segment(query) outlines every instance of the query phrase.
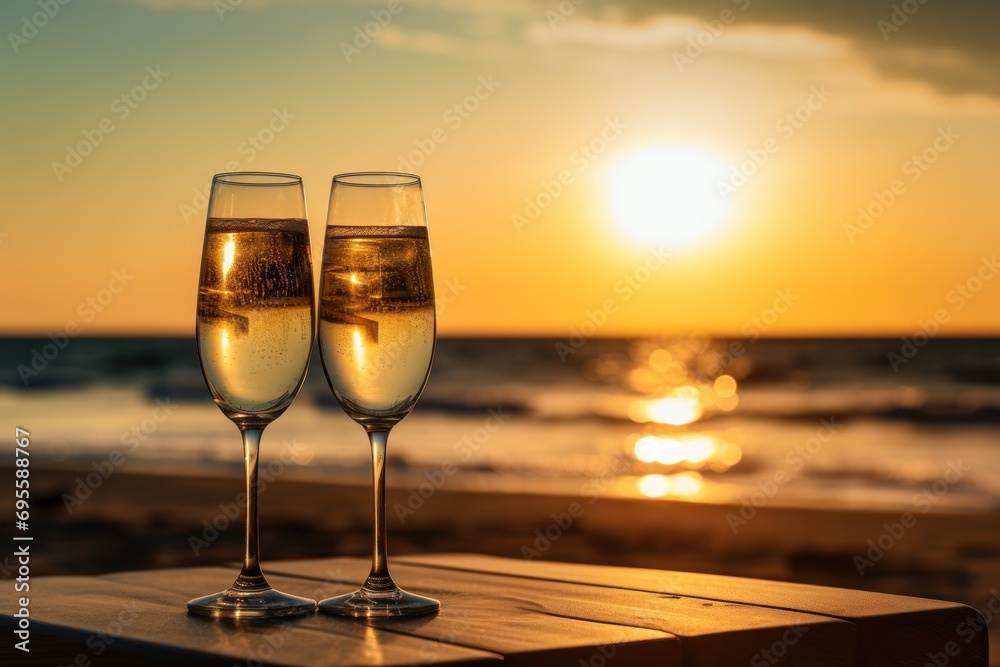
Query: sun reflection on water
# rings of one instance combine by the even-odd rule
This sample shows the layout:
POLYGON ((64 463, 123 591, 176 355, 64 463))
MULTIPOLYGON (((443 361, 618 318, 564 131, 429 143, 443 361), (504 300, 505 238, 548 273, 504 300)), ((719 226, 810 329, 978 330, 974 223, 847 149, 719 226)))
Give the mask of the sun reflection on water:
POLYGON ((699 391, 693 386, 683 386, 674 391, 669 395, 656 399, 634 402, 629 410, 629 417, 638 423, 650 423, 667 424, 677 426, 689 424, 699 420, 703 414, 703 409, 699 400, 699 391))
POLYGON ((639 479, 637 485, 639 493, 646 497, 661 497, 670 496, 685 497, 694 496, 703 490, 703 478, 699 473, 688 471, 670 475, 656 474, 645 475, 639 479))
POLYGON ((727 472, 743 460, 742 436, 734 428, 706 429, 712 419, 734 411, 739 406, 739 386, 750 370, 750 361, 741 357, 726 356, 724 347, 707 339, 695 339, 643 341, 632 345, 627 354, 609 353, 596 356, 584 369, 588 378, 618 385, 631 394, 619 403, 609 402, 609 413, 621 415, 623 411, 642 430, 625 438, 625 454, 634 460, 639 475, 636 482, 637 493, 650 498, 691 496, 707 492, 711 476, 727 472))
POLYGON ((712 434, 701 433, 669 437, 653 435, 637 436, 631 450, 635 458, 644 463, 656 463, 668 466, 681 466, 686 468, 699 470, 707 468, 715 472, 723 472, 739 463, 743 455, 741 446, 721 439, 712 434))

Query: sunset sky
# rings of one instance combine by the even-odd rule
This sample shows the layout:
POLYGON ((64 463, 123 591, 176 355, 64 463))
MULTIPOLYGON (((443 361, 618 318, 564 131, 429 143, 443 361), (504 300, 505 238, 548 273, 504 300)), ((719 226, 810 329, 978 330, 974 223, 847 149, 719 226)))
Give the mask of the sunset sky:
POLYGON ((412 170, 424 179, 442 335, 567 335, 592 319, 601 336, 699 332, 723 335, 909 335, 935 317, 946 334, 996 334, 1000 328, 998 185, 1000 146, 1000 4, 993 2, 802 2, 798 0, 643 1, 415 0, 335 3, 305 0, 38 0, 0 3, 3 153, 1 242, 4 334, 49 334, 75 324, 82 334, 192 334, 207 188, 213 173, 236 170, 292 172, 304 176, 314 256, 320 254, 331 176, 355 170, 412 170))

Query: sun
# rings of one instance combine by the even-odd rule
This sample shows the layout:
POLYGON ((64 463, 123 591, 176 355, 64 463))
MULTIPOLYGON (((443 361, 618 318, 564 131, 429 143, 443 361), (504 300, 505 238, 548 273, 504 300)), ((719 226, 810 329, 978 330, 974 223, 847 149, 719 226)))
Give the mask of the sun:
POLYGON ((728 182, 732 167, 722 159, 706 151, 684 146, 661 145, 645 148, 627 155, 612 170, 610 184, 611 214, 623 232, 634 240, 649 243, 661 243, 676 247, 694 244, 709 236, 727 220, 730 214, 730 205, 718 186, 720 182, 728 182))

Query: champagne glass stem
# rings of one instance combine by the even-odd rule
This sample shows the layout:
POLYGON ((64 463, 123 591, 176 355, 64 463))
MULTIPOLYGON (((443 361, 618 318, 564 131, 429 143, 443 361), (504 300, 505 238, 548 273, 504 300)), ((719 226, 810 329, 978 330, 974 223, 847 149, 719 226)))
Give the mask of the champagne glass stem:
POLYGON ((242 428, 244 455, 246 507, 245 524, 245 551, 243 568, 236 583, 237 587, 257 588, 266 587, 267 583, 260 568, 259 551, 258 492, 258 471, 260 442, 264 428, 242 428))
POLYGON ((389 573, 387 558, 385 503, 385 460, 389 430, 373 430, 368 432, 372 452, 373 476, 374 526, 372 562, 372 569, 365 584, 366 588, 376 591, 391 590, 397 588, 389 573))
POLYGON ((440 608, 440 603, 436 600, 408 593, 397 586, 389 573, 387 558, 385 506, 385 457, 389 429, 368 430, 372 451, 373 465, 374 532, 372 566, 370 574, 361 588, 353 593, 339 596, 322 601, 319 606, 320 611, 336 615, 371 618, 436 613, 440 608))

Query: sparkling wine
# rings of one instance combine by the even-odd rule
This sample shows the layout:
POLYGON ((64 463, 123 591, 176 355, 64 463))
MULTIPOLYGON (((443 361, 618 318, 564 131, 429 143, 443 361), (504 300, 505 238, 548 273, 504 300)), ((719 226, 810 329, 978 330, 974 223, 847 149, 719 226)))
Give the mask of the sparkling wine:
POLYGON ((313 292, 307 222, 303 219, 231 219, 209 218, 206 227, 197 315, 197 338, 203 372, 216 402, 228 415, 266 413, 275 417, 289 406, 304 378, 314 338, 312 301, 313 292))
POLYGON ((426 227, 330 226, 327 231, 320 291, 320 351, 329 383, 340 403, 351 417, 364 424, 371 417, 395 421, 405 416, 416 402, 428 376, 433 354, 435 337, 435 316, 430 251, 426 227))

